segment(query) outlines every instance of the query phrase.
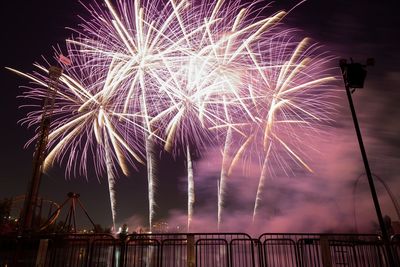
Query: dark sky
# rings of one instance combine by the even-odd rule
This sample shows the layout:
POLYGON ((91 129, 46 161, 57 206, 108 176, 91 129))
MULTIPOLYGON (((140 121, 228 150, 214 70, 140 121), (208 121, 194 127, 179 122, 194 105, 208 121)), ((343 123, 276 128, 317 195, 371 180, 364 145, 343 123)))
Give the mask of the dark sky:
MULTIPOLYGON (((283 20, 286 25, 300 29, 300 34, 311 37, 338 58, 352 58, 363 61, 368 57, 375 57, 377 66, 370 67, 366 88, 354 94, 355 101, 373 170, 385 179, 390 186, 397 200, 400 201, 400 124, 399 120, 400 82, 400 19, 397 1, 387 1, 339 0, 331 1, 309 0, 294 10, 283 20)), ((14 0, 1 2, 1 54, 0 70, 2 91, 1 106, 2 122, 0 144, 1 149, 0 198, 9 197, 24 194, 31 174, 33 148, 23 149, 24 143, 34 134, 17 123, 24 115, 24 111, 18 109, 20 102, 16 97, 23 91, 17 86, 27 84, 24 80, 2 67, 9 66, 29 73, 33 69, 32 63, 40 59, 41 55, 48 57, 52 56, 52 45, 63 44, 64 39, 71 33, 66 27, 76 27, 79 22, 78 14, 87 15, 78 2, 73 0, 46 0, 28 1, 14 0)), ((42 176, 41 196, 61 203, 69 191, 80 192, 82 200, 94 220, 104 225, 110 225, 111 217, 106 180, 102 178, 100 183, 93 177, 65 180, 62 169, 55 168, 47 175, 42 176)), ((159 170, 163 177, 159 182, 157 219, 163 219, 170 216, 171 211, 180 210, 184 213, 186 200, 184 190, 184 167, 176 164, 169 158, 164 158, 159 170)), ((147 211, 146 181, 143 173, 120 178, 117 183, 118 222, 123 222, 132 216, 145 222, 147 211)), ((349 138, 338 138, 337 147, 346 147, 351 143, 351 148, 338 152, 330 160, 331 171, 338 169, 352 172, 337 175, 349 177, 348 184, 356 173, 362 172, 360 161, 342 161, 350 155, 359 156, 353 128, 344 93, 338 101, 338 105, 344 105, 339 111, 336 134, 341 133, 349 138), (347 166, 354 163, 355 167, 350 170, 338 166, 342 164, 347 166)), ((270 10, 289 9, 299 1, 284 0, 275 2, 270 10)), ((319 179, 315 178, 312 188, 318 188, 319 179)), ((383 210, 395 217, 391 207, 383 210)), ((215 197, 200 193, 204 198, 215 197)), ((342 199, 335 191, 332 195, 342 199)))

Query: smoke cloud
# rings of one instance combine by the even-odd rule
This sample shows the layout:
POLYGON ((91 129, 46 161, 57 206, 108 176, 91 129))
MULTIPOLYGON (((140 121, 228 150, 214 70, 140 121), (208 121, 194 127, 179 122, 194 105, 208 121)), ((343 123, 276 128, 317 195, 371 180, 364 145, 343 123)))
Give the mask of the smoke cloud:
MULTIPOLYGON (((345 99, 341 99, 343 110, 339 110, 339 115, 334 126, 329 128, 324 134, 305 136, 303 141, 312 145, 301 148, 303 153, 307 155, 307 162, 312 169, 313 174, 295 167, 292 172, 267 177, 262 195, 261 205, 254 222, 252 216, 257 187, 260 174, 259 162, 246 161, 239 164, 228 179, 220 229, 217 226, 218 181, 222 163, 222 152, 218 149, 209 150, 195 164, 195 181, 196 199, 194 215, 190 231, 195 232, 245 232, 255 236, 268 232, 349 232, 376 233, 378 229, 376 216, 355 133, 345 99)), ((371 119, 371 110, 383 108, 379 105, 371 108, 368 101, 371 95, 367 96, 361 94, 357 96, 364 100, 358 111, 372 171, 391 188, 395 190, 394 195, 397 202, 396 188, 399 188, 398 174, 385 171, 388 164, 400 164, 400 158, 394 151, 389 136, 382 138, 379 131, 374 133, 377 121, 371 119)), ((170 232, 186 231, 187 215, 186 210, 178 208, 170 210, 168 217, 160 220, 168 222, 170 232)), ((381 182, 374 179, 383 213, 391 216, 394 220, 398 220, 394 205, 381 182)), ((184 184, 187 178, 183 175, 180 183, 184 184)), ((181 189, 186 189, 182 184, 181 189)))

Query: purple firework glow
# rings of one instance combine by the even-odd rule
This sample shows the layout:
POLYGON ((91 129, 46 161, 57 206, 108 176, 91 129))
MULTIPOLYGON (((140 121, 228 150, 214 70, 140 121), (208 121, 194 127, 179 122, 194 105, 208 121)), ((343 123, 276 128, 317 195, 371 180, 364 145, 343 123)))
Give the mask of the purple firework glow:
MULTIPOLYGON (((156 205, 154 193, 156 178, 154 174, 156 150, 161 147, 175 155, 183 153, 187 160, 188 196, 187 229, 190 229, 195 199, 195 174, 193 168, 193 157, 211 149, 220 148, 222 160, 220 175, 216 182, 218 189, 218 227, 222 222, 222 214, 229 178, 235 168, 256 162, 260 170, 257 192, 254 199, 253 221, 256 217, 266 179, 282 169, 288 176, 293 168, 301 168, 312 173, 304 151, 304 137, 317 133, 330 121, 332 88, 335 78, 330 75, 329 63, 331 59, 307 38, 298 40, 294 30, 284 28, 281 22, 287 13, 283 11, 267 16, 262 15, 266 11, 255 8, 259 2, 244 6, 238 1, 204 1, 200 4, 186 1, 117 1, 116 5, 106 0, 86 7, 91 17, 84 19, 67 43, 67 52, 73 65, 63 67, 65 72, 60 79, 61 85, 56 93, 55 103, 49 137, 49 151, 45 163, 47 167, 55 161, 66 162, 67 174, 86 174, 91 161, 98 175, 106 171, 108 177, 114 225, 115 219, 114 181, 118 169, 127 174, 127 164, 146 163, 148 172, 149 224, 151 228, 156 205)), ((35 64, 39 71, 29 75, 13 70, 34 82, 27 90, 24 97, 40 102, 47 96, 46 75, 47 69, 41 65, 35 64)), ((40 123, 41 109, 38 103, 21 123, 36 127, 40 123)))

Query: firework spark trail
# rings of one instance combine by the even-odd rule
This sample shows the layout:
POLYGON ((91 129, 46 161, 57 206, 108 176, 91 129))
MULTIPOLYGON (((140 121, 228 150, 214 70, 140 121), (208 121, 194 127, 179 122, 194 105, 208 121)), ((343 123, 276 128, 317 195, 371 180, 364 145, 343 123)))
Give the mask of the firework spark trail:
POLYGON ((115 188, 115 176, 113 170, 113 166, 110 153, 109 151, 110 147, 109 148, 108 140, 105 140, 105 150, 106 166, 106 170, 108 181, 109 193, 111 209, 113 226, 112 228, 114 232, 116 229, 116 209, 115 188))
POLYGON ((222 222, 222 214, 224 202, 224 195, 226 192, 226 185, 228 177, 228 170, 229 164, 228 166, 229 149, 232 145, 232 129, 228 128, 226 136, 225 144, 223 149, 222 162, 220 179, 218 189, 218 203, 217 218, 218 228, 219 230, 222 222))
POLYGON ((155 165, 154 146, 154 142, 152 137, 145 136, 145 144, 147 164, 148 187, 148 191, 149 211, 149 225, 150 233, 152 230, 155 212, 155 205, 156 207, 155 198, 155 179, 156 181, 155 172, 155 165))
POLYGON ((187 231, 190 231, 191 222, 193 217, 193 207, 195 202, 194 179, 193 168, 189 145, 187 145, 186 154, 187 158, 187 162, 188 182, 188 212, 187 227, 187 231))
MULTIPOLYGON (((246 140, 238 150, 232 162, 231 170, 246 150, 251 150, 252 143, 260 141, 264 150, 258 152, 261 157, 261 170, 253 212, 253 221, 254 221, 260 204, 267 174, 271 172, 271 162, 280 162, 279 155, 272 153, 274 147, 281 147, 289 156, 293 162, 312 172, 312 170, 298 152, 294 141, 298 138, 298 132, 305 132, 306 127, 310 131, 316 131, 312 125, 328 121, 326 115, 320 113, 326 102, 320 102, 306 99, 307 95, 319 94, 326 85, 336 79, 321 70, 329 59, 321 60, 317 54, 313 55, 316 49, 307 45, 308 39, 304 39, 291 49, 293 45, 289 43, 284 49, 280 63, 273 66, 275 74, 267 78, 257 59, 249 48, 247 49, 262 79, 265 84, 259 87, 265 87, 273 93, 268 94, 257 92, 258 96, 252 100, 255 105, 267 107, 262 110, 257 107, 253 108, 255 112, 254 117, 259 118, 256 124, 248 128, 254 130, 249 132, 246 140), (280 137, 278 132, 285 132, 285 134, 280 137), (284 135, 288 136, 287 140, 283 139, 284 135), (315 71, 319 69, 319 73, 315 71)), ((323 94, 328 98, 330 90, 323 94)))
POLYGON ((267 176, 267 171, 268 165, 270 158, 269 159, 269 154, 271 150, 271 145, 269 145, 268 149, 264 158, 264 161, 262 165, 262 168, 257 189, 256 197, 255 198, 255 202, 253 210, 253 218, 252 216, 253 223, 254 223, 261 200, 261 195, 263 192, 264 187, 266 178, 267 176))
MULTIPOLYGON (((159 82, 164 85, 160 88, 165 96, 172 104, 164 111, 152 119, 151 123, 163 123, 166 125, 161 127, 165 131, 166 141, 164 146, 165 150, 172 152, 180 150, 180 145, 185 145, 186 149, 185 153, 186 157, 188 184, 188 229, 190 229, 193 213, 193 207, 195 199, 193 164, 191 154, 193 150, 189 147, 194 144, 194 150, 198 150, 205 143, 211 143, 211 138, 210 133, 203 124, 216 114, 211 113, 202 106, 202 99, 208 97, 211 92, 194 87, 189 87, 184 83, 188 80, 197 79, 199 79, 193 76, 194 59, 191 59, 191 65, 189 62, 189 68, 174 72, 171 69, 171 79, 159 82), (200 118, 200 110, 202 110, 203 118, 200 118)), ((196 80, 197 84, 201 80, 196 80)))

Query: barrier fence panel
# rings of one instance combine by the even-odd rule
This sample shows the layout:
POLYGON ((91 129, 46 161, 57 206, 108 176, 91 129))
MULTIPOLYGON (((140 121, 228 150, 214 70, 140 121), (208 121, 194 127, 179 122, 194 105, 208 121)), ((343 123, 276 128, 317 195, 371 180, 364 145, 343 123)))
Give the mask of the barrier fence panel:
POLYGON ((252 239, 232 239, 230 243, 230 266, 235 267, 251 267, 256 266, 254 254, 255 254, 255 241, 254 243, 252 239))
POLYGON ((316 238, 302 238, 297 241, 297 245, 299 256, 299 261, 301 266, 304 267, 316 267, 323 266, 322 255, 321 256, 320 245, 320 240, 316 238))
POLYGON ((188 244, 187 239, 166 239, 162 241, 161 246, 161 266, 164 267, 182 267, 187 266, 187 254, 188 256, 187 250, 188 244))
POLYGON ((87 265, 90 250, 89 239, 87 238, 55 238, 49 242, 48 250, 46 258, 46 266, 51 267, 63 266, 76 267, 86 267, 87 265))
MULTIPOLYGON (((53 235, 34 236, 30 238, 0 237, 0 267, 7 266, 36 266, 55 267, 59 266, 78 267, 96 266, 125 267, 247 267, 306 267, 310 266, 337 267, 384 267, 389 266, 388 256, 381 237, 376 235, 336 234, 263 234, 257 239, 252 239, 249 235, 241 233, 203 233, 187 234, 180 233, 176 234, 134 234, 126 237, 116 238, 110 235, 53 235)), ((390 246, 398 267, 400 256, 400 236, 393 236, 390 246)))
POLYGON ((242 233, 204 233, 186 234, 178 233, 176 234, 147 234, 131 235, 130 238, 140 239, 149 238, 157 240, 161 243, 160 266, 244 266, 261 266, 258 262, 258 240, 252 240, 249 235, 242 233), (232 258, 231 256, 231 250, 235 253, 240 253, 232 258))
POLYGON ((339 266, 354 267, 359 266, 357 263, 356 252, 355 254, 356 245, 352 242, 345 241, 339 240, 330 240, 329 242, 332 264, 332 266, 339 266))
POLYGON ((399 266, 400 266, 400 235, 398 234, 397 234, 393 236, 391 242, 391 246, 394 257, 399 266))
POLYGON ((279 239, 275 238, 271 239, 265 239, 262 244, 263 266, 274 267, 279 267, 283 266, 288 267, 294 267, 298 266, 298 257, 296 248, 296 244, 293 240, 286 238, 279 239))
POLYGON ((125 244, 124 259, 122 266, 129 267, 160 267, 160 250, 161 246, 159 241, 155 239, 138 238, 140 239, 128 239, 125 244))
POLYGON ((115 254, 120 248, 117 244, 118 240, 111 238, 101 238, 95 239, 91 242, 91 249, 89 261, 89 267, 110 267, 115 266, 115 254))
POLYGON ((373 267, 384 266, 388 266, 387 257, 381 238, 377 235, 326 235, 329 242, 332 266, 369 266, 373 267))
POLYGON ((228 267, 229 258, 228 253, 228 242, 224 239, 198 239, 196 242, 196 267, 228 267))
POLYGON ((358 266, 366 266, 375 267, 388 266, 386 260, 385 261, 386 256, 384 252, 384 247, 382 246, 384 245, 379 242, 357 241, 353 241, 355 245, 354 250, 355 257, 357 262, 358 266))
POLYGON ((264 266, 263 259, 262 244, 259 239, 253 239, 254 251, 255 262, 255 266, 259 267, 263 267, 264 266))
MULTIPOLYGON (((384 248, 380 235, 357 234, 276 234, 262 234, 259 239, 263 247, 261 251, 264 266, 280 266, 279 259, 285 258, 292 261, 286 262, 284 266, 302 266, 300 267, 313 266, 369 266, 373 267, 378 266, 388 266, 387 255, 384 248), (293 251, 293 244, 290 240, 296 243, 295 253, 293 251), (279 256, 280 254, 287 255, 283 257, 279 256), (297 257, 297 263, 293 262, 297 257), (296 257, 292 256, 296 253, 296 257)), ((393 242, 391 245, 392 251, 396 251, 396 246, 393 242)))

